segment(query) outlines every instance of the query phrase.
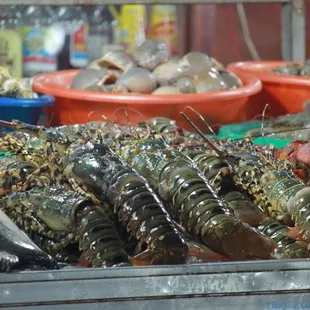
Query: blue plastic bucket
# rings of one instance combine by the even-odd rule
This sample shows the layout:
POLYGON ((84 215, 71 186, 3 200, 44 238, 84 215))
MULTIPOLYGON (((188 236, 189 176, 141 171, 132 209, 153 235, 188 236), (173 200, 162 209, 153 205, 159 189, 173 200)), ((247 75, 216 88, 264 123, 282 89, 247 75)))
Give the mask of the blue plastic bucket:
MULTIPOLYGON (((39 95, 39 97, 34 99, 24 99, 16 98, 0 97, 0 120, 10 121, 13 119, 17 119, 23 122, 35 125, 37 124, 43 108, 48 107, 54 105, 55 99, 53 96, 47 95, 39 95)), ((1 131, 9 129, 0 127, 1 131)))

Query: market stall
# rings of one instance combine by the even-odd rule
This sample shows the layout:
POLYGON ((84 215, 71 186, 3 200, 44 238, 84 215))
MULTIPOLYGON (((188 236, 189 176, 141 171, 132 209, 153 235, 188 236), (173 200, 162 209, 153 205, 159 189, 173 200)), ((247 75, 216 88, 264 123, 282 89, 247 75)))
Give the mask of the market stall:
MULTIPOLYGON (((8 33, 21 27, 23 54, 2 52, 0 108, 0 309, 210 309, 310 309, 308 280, 310 252, 309 218, 310 194, 309 82, 310 70, 306 59, 305 1, 289 0, 112 1, 94 0, 91 5, 115 5, 134 4, 134 7, 118 7, 83 10, 74 0, 53 1, 43 0, 35 2, 24 0, 21 7, 7 8, 3 15, 15 17, 5 21, 0 38, 8 39, 8 33), (282 61, 237 62, 224 67, 215 56, 196 51, 176 52, 177 46, 173 28, 167 41, 157 39, 163 33, 154 31, 160 23, 162 4, 181 4, 273 3, 281 3, 282 29, 282 61), (95 45, 101 35, 109 48, 87 54, 87 41, 95 45), (130 24, 140 39, 135 46, 124 34, 130 24), (112 31, 122 26, 121 35, 118 43, 111 40, 112 31), (151 15, 150 31, 138 27, 151 15), (131 11, 141 19, 140 24, 128 17, 131 11), (151 4, 159 6, 148 10, 137 4, 151 4), (89 23, 93 27, 90 31, 93 40, 86 41, 89 23), (11 70, 17 63, 20 70, 11 70), (39 35, 35 23, 43 32, 39 35)), ((170 25, 176 25, 176 9, 172 5, 166 13, 170 25)), ((0 5, 21 5, 17 0, 3 0, 0 5)))

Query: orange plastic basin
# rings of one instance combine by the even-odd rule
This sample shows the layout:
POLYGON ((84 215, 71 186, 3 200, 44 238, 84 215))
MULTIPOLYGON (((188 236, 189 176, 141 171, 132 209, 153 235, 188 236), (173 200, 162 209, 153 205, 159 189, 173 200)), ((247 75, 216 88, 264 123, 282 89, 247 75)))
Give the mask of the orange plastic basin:
POLYGON ((263 90, 252 99, 254 100, 253 107, 255 107, 253 114, 261 114, 267 102, 270 105, 271 109, 269 114, 273 116, 277 116, 289 113, 296 113, 304 110, 304 104, 306 100, 310 99, 310 77, 302 77, 290 75, 282 75, 265 71, 274 69, 279 66, 283 66, 297 62, 289 61, 249 61, 245 62, 232 63, 227 68, 237 74, 249 74, 254 75, 262 81, 263 85, 263 90))
MULTIPOLYGON (((56 102, 53 108, 47 111, 51 120, 51 125, 56 126, 62 124, 83 123, 94 120, 104 120, 100 114, 102 114, 112 121, 127 121, 124 112, 124 107, 128 111, 130 122, 134 124, 144 119, 148 119, 154 117, 165 117, 176 120, 178 125, 190 129, 189 125, 185 122, 180 113, 186 106, 190 106, 203 115, 211 126, 216 125, 246 121, 247 117, 248 101, 249 97, 259 92, 262 87, 261 82, 255 77, 242 74, 239 77, 245 85, 238 89, 210 93, 196 94, 166 95, 122 94, 103 93, 92 91, 85 91, 69 89, 71 83, 73 78, 78 72, 78 70, 66 70, 50 73, 37 75, 34 80, 33 87, 36 92, 55 96, 56 102), (93 111, 97 112, 88 116, 93 111)), ((194 121, 199 122, 199 117, 191 112, 190 116, 194 121)))

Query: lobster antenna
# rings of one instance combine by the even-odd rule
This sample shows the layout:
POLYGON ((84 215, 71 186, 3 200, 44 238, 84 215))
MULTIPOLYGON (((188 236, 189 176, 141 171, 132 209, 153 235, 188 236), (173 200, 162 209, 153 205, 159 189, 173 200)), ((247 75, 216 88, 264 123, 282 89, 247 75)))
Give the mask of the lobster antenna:
POLYGON ((267 103, 264 108, 262 115, 261 130, 262 137, 264 137, 264 126, 265 116, 267 108, 270 108, 269 104, 267 103))
POLYGON ((201 130, 196 126, 184 112, 180 112, 180 113, 182 116, 195 130, 202 138, 208 145, 211 148, 219 155, 224 155, 224 152, 219 149, 207 138, 205 136, 201 130))
POLYGON ((112 122, 106 117, 106 116, 98 111, 94 110, 93 109, 90 113, 89 111, 88 118, 88 122, 89 120, 91 115, 93 114, 97 114, 106 121, 112 122))
MULTIPOLYGON (((133 135, 132 132, 132 127, 130 121, 129 115, 127 110, 126 108, 122 108, 124 109, 124 113, 126 117, 129 129, 130 134, 133 135)), ((139 136, 138 134, 138 138, 139 140, 139 136)))
POLYGON ((48 127, 51 127, 51 123, 54 117, 55 113, 53 112, 52 111, 52 115, 49 121, 48 122, 48 127))
MULTIPOLYGON (((261 120, 263 115, 263 113, 261 114, 259 114, 254 117, 253 120, 261 120)), ((266 115, 265 114, 265 119, 271 119, 274 117, 266 115)))
MULTIPOLYGON (((152 131, 150 126, 147 124, 146 125, 147 134, 146 137, 149 138, 150 136, 152 131)), ((163 139, 161 135, 159 136, 163 139)), ((138 135, 139 137, 139 133, 138 131, 138 135)))
POLYGON ((126 108, 122 107, 117 109, 113 112, 113 115, 115 115, 118 111, 123 110, 127 120, 130 132, 131 135, 136 136, 139 141, 140 139, 140 135, 136 127, 137 126, 132 126, 131 122, 130 124, 130 120, 129 116, 128 111, 131 111, 139 115, 142 121, 144 119, 143 114, 137 110, 132 108, 126 108), (133 127, 135 131, 135 134, 133 134, 133 127))
POLYGON ((196 110, 190 106, 186 106, 184 109, 184 110, 189 109, 193 111, 203 122, 207 127, 211 133, 215 136, 216 136, 215 132, 214 131, 211 127, 207 122, 203 116, 196 110))
POLYGON ((126 109, 127 111, 131 111, 139 115, 142 121, 144 120, 144 118, 143 114, 139 111, 135 109, 131 108, 126 108, 122 107, 117 109, 113 112, 113 116, 115 116, 115 115, 118 111, 126 109))
MULTIPOLYGON (((128 111, 131 111, 137 114, 138 114, 142 121, 145 119, 145 118, 141 112, 135 109, 131 108, 125 108, 121 107, 121 108, 116 109, 113 113, 114 116, 119 110, 123 110, 127 111, 127 115, 128 115, 128 111)), ((137 126, 134 126, 136 133, 138 139, 140 139, 140 135, 136 127, 137 126)), ((129 120, 129 116, 127 117, 128 123, 129 124, 130 124, 129 120)))
POLYGON ((112 121, 107 117, 103 114, 96 110, 92 110, 88 115, 88 122, 90 117, 93 114, 97 114, 107 122, 108 122, 112 124, 118 128, 119 130, 120 128, 116 123, 112 121))
MULTIPOLYGON (((66 127, 67 126, 69 133, 73 135, 73 128, 71 128, 67 123, 66 127)), ((72 123, 74 126, 75 123, 72 118, 70 114, 69 119, 72 123)))
MULTIPOLYGON (((264 128, 265 116, 267 108, 270 108, 269 104, 267 103, 264 108, 262 115, 261 129, 261 133, 263 140, 264 144, 266 145, 265 141, 264 128)), ((271 156, 269 157, 268 155, 268 159, 272 158, 271 157, 271 156)))
MULTIPOLYGON (((296 132, 307 130, 310 130, 310 127, 301 127, 303 128, 294 129, 280 130, 282 131, 265 132, 264 134, 265 138, 267 136, 271 136, 279 133, 279 134, 283 133, 296 132)), ((257 138, 263 136, 261 135, 252 135, 248 137, 254 138, 257 138)), ((234 138, 236 139, 231 139, 234 140, 241 140, 244 138, 234 138)))

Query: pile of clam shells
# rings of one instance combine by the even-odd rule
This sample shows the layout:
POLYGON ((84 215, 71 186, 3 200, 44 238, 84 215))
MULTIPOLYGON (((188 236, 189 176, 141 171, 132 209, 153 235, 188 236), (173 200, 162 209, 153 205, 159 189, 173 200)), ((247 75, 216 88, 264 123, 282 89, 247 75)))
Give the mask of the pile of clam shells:
POLYGON ((73 80, 71 85, 71 89, 88 90, 110 93, 138 93, 142 94, 171 95, 185 93, 204 93, 229 89, 234 89, 243 85, 240 79, 231 72, 224 69, 224 67, 213 58, 201 52, 191 52, 180 58, 171 57, 167 47, 164 43, 156 40, 147 40, 136 46, 132 54, 121 50, 108 52, 106 55, 90 64, 87 68, 80 71, 73 80))
POLYGON ((271 71, 277 73, 284 75, 306 76, 309 77, 310 75, 310 60, 307 60, 307 61, 299 63, 295 63, 283 66, 280 66, 271 71))
POLYGON ((26 79, 21 79, 13 78, 10 73, 6 68, 2 67, 0 67, 0 97, 24 98, 37 98, 37 94, 32 91, 32 80, 30 79, 24 78, 26 79))

